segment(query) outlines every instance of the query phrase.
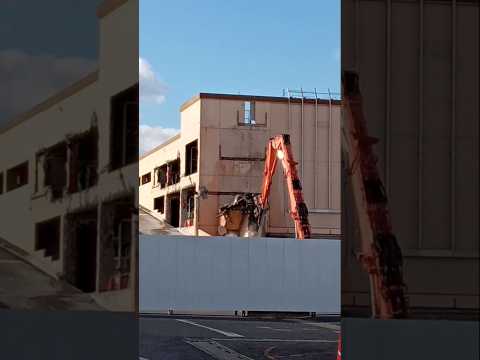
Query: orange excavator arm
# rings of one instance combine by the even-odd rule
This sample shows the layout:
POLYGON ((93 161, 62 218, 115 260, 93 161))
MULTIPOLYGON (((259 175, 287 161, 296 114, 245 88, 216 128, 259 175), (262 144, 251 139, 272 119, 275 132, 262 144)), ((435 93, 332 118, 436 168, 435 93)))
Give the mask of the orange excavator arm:
MULTIPOLYGON (((372 317, 382 319, 397 319, 407 317, 408 313, 407 299, 405 293, 406 286, 403 279, 403 261, 401 249, 392 230, 387 196, 377 168, 377 159, 373 151, 373 146, 378 140, 369 136, 364 116, 358 76, 355 72, 344 71, 342 78, 345 136, 341 141, 348 159, 349 176, 359 228, 361 253, 358 255, 358 259, 369 276, 372 313, 372 317)), ((342 344, 339 340, 337 355, 337 360, 342 360, 342 344)))
POLYGON ((264 169, 264 176, 262 186, 262 190, 259 198, 259 202, 262 209, 266 209, 273 176, 277 165, 277 161, 281 161, 283 168, 288 190, 290 203, 290 213, 295 225, 295 233, 297 239, 311 238, 311 230, 308 218, 308 210, 303 198, 301 183, 296 170, 297 163, 294 160, 291 149, 290 138, 286 133, 282 135, 278 135, 270 139, 267 145, 264 169))
POLYGON ((377 159, 373 151, 373 146, 378 140, 369 136, 363 112, 362 99, 359 89, 358 74, 351 72, 345 72, 343 79, 345 122, 345 138, 346 152, 349 158, 349 174, 360 231, 360 244, 362 252, 359 256, 359 260, 369 275, 370 280, 372 313, 373 317, 385 319, 392 318, 404 318, 407 314, 407 303, 403 278, 403 262, 401 250, 393 233, 388 206, 387 196, 377 168, 377 159))

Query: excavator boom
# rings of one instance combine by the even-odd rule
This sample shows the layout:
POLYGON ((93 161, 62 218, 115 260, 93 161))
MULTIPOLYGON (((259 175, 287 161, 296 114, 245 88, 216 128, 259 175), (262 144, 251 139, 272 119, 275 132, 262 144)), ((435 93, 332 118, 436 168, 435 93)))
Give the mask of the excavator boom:
POLYGON ((401 250, 393 233, 388 206, 387 196, 377 168, 377 160, 372 147, 378 140, 368 135, 366 124, 363 114, 362 103, 357 74, 352 72, 345 72, 343 80, 345 121, 345 135, 344 143, 349 166, 349 173, 360 231, 361 248, 360 261, 369 275, 371 287, 371 300, 373 316, 384 319, 393 318, 403 318, 407 316, 407 303, 403 278, 403 262, 401 250))
MULTIPOLYGON (((349 176, 360 232, 361 253, 357 257, 369 275, 372 312, 372 317, 382 319, 403 318, 407 317, 408 312, 405 292, 406 286, 403 280, 403 260, 401 250, 393 233, 389 214, 387 196, 377 168, 377 159, 373 151, 373 146, 378 140, 369 136, 363 114, 362 99, 360 92, 358 75, 353 72, 345 71, 342 77, 344 121, 345 131, 342 143, 349 167, 349 176)), ((338 345, 337 360, 342 360, 342 344, 341 337, 338 345)))
MULTIPOLYGON (((221 207, 219 216, 220 220, 219 233, 223 235, 227 233, 229 225, 234 228, 243 228, 248 237, 253 234, 258 235, 263 229, 266 216, 268 209, 268 200, 273 177, 279 160, 282 164, 289 194, 290 206, 289 211, 295 225, 295 235, 297 239, 305 239, 311 237, 311 230, 308 218, 308 210, 303 198, 301 183, 296 170, 297 163, 294 160, 291 148, 290 139, 289 135, 283 134, 271 138, 267 144, 261 194, 255 194, 250 193, 242 194, 238 194, 231 203, 221 207)), ((239 233, 243 233, 240 229, 239 233)))
POLYGON ((286 133, 282 135, 278 135, 270 139, 267 146, 264 170, 264 175, 262 187, 262 191, 260 195, 259 202, 262 208, 266 208, 273 176, 277 165, 277 161, 281 161, 283 166, 284 174, 287 184, 290 203, 290 213, 295 225, 296 239, 303 239, 311 237, 311 231, 308 216, 308 210, 303 198, 301 183, 296 170, 297 163, 294 161, 291 149, 290 138, 286 133))

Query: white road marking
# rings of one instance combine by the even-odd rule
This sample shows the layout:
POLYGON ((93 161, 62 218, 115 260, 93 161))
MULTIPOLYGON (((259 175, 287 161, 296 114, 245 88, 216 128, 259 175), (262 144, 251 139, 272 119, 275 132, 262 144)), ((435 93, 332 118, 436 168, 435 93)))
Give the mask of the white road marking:
POLYGON ((148 359, 143 357, 139 357, 139 360, 150 360, 148 359))
POLYGON ((321 343, 336 343, 339 341, 335 340, 331 340, 313 339, 312 340, 308 339, 252 339, 244 338, 240 339, 228 338, 211 338, 211 340, 218 341, 232 341, 253 342, 300 342, 321 343))
POLYGON ((207 329, 211 331, 216 332, 228 337, 239 338, 243 338, 243 335, 241 335, 231 332, 224 331, 214 328, 199 324, 192 321, 181 319, 176 319, 177 321, 195 326, 207 329))
POLYGON ((315 326, 332 330, 336 330, 338 331, 342 328, 340 327, 342 326, 331 323, 318 322, 314 322, 300 321, 303 325, 315 326))
POLYGON ((257 328, 263 329, 267 329, 277 331, 285 331, 290 332, 293 330, 289 329, 273 328, 272 327, 264 326, 257 326, 257 328))
POLYGON ((186 339, 185 342, 191 345, 201 351, 209 355, 217 360, 253 360, 253 359, 237 352, 232 349, 225 346, 215 341, 209 340, 196 340, 186 339))

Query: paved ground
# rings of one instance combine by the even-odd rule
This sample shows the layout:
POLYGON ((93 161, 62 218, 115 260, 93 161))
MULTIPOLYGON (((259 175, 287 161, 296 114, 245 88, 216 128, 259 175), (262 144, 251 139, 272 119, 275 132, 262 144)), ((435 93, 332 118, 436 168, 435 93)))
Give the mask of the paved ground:
POLYGON ((8 251, 0 247, 0 308, 5 308, 23 310, 33 309, 38 310, 103 310, 89 295, 81 292, 63 281, 57 280, 42 272, 8 251))
POLYGON ((336 359, 337 342, 339 334, 339 324, 313 321, 297 320, 254 320, 247 318, 216 318, 194 317, 178 317, 174 315, 157 317, 141 317, 140 322, 140 355, 143 359, 156 360, 197 359, 201 360, 264 359, 274 360, 279 359, 301 359, 332 360, 336 359))

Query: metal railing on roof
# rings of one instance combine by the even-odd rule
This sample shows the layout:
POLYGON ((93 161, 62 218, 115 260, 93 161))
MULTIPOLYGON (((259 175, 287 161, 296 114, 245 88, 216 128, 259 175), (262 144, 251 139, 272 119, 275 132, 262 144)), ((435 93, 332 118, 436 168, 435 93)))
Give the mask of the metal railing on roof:
POLYGON ((284 97, 304 99, 315 99, 319 100, 320 99, 337 100, 341 100, 341 94, 337 92, 332 92, 328 87, 327 91, 318 91, 315 87, 313 91, 306 91, 301 88, 300 90, 286 88, 288 89, 283 89, 283 95, 284 97))

